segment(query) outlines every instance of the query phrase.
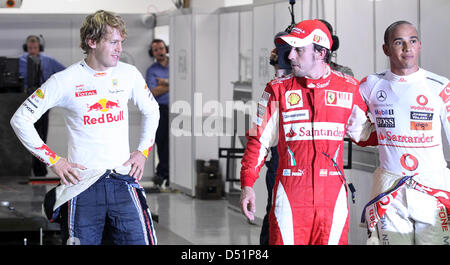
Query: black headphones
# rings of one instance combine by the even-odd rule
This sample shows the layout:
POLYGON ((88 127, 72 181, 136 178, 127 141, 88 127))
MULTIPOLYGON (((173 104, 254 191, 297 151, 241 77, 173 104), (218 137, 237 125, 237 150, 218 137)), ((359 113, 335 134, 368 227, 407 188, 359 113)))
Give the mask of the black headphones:
POLYGON ((43 38, 41 34, 40 37, 35 35, 29 35, 26 39, 26 40, 22 47, 24 52, 27 52, 27 43, 31 40, 36 40, 39 44, 39 51, 42 52, 44 51, 44 44, 42 44, 41 39, 42 38, 43 38))
POLYGON ((336 51, 339 47, 339 40, 338 36, 334 35, 333 34, 333 29, 330 23, 327 21, 323 19, 319 19, 319 21, 326 25, 331 35, 333 43, 331 48, 330 46, 330 51, 332 52, 336 51))
POLYGON ((153 57, 152 45, 153 43, 162 42, 164 44, 166 51, 166 53, 169 53, 169 48, 165 43, 163 40, 159 39, 154 39, 150 45, 150 47, 148 51, 149 55, 149 56, 153 58, 154 56, 153 57))

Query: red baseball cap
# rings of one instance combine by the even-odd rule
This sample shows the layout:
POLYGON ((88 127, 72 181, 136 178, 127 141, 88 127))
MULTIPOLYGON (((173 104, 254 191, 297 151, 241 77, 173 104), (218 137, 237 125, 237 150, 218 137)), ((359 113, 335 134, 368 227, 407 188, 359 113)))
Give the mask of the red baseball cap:
POLYGON ((328 49, 331 49, 332 43, 333 43, 331 35, 328 29, 325 24, 316 19, 314 20, 305 20, 300 22, 292 29, 290 34, 277 38, 277 42, 283 41, 294 47, 303 47, 313 43, 315 43, 328 49))

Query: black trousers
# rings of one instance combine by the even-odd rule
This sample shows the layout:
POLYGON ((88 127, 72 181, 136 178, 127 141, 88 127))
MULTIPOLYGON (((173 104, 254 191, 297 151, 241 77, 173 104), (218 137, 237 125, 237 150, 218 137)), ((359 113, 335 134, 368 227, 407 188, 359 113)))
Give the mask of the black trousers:
MULTIPOLYGON (((47 143, 47 139, 49 122, 49 111, 47 111, 47 112, 43 114, 39 120, 34 124, 35 129, 37 130, 38 134, 44 142, 45 143, 47 143)), ((35 177, 36 176, 43 176, 47 175, 47 165, 35 157, 33 155, 32 160, 32 169, 35 177)))
POLYGON ((269 214, 272 207, 272 194, 275 181, 278 164, 279 157, 278 155, 277 146, 271 147, 272 157, 270 161, 266 161, 265 163, 267 167, 266 180, 266 185, 268 193, 268 197, 266 209, 266 213, 264 217, 262 226, 260 234, 260 245, 269 245, 269 214))
POLYGON ((160 112, 160 116, 159 125, 156 133, 156 137, 155 141, 157 146, 157 151, 159 159, 159 162, 156 169, 156 174, 160 177, 169 181, 169 106, 164 104, 159 104, 160 112))

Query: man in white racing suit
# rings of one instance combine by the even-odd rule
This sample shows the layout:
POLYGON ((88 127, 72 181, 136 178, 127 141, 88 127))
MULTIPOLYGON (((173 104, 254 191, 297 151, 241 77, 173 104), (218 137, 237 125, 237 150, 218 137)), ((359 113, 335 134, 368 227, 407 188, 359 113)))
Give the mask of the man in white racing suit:
POLYGON ((395 244, 450 244, 449 236, 450 174, 444 157, 441 127, 450 140, 450 89, 449 80, 420 68, 418 62, 421 45, 416 28, 408 21, 397 21, 389 26, 385 32, 383 49, 390 62, 390 69, 380 73, 369 75, 361 81, 360 90, 375 121, 379 145, 380 167, 375 171, 371 196, 372 200, 367 205, 363 213, 362 222, 366 222, 369 232, 368 243, 395 244))
POLYGON ((61 184, 53 190, 53 199, 47 216, 51 222, 61 222, 61 235, 63 244, 99 244, 103 243, 124 244, 156 244, 157 242, 150 214, 142 187, 138 182, 142 177, 146 160, 153 145, 159 118, 159 107, 140 72, 133 66, 119 61, 123 41, 127 35, 123 19, 115 13, 100 10, 87 16, 80 30, 81 47, 86 53, 86 58, 53 75, 22 104, 11 119, 11 124, 19 139, 30 152, 46 164, 61 180, 61 184), (47 146, 38 135, 33 125, 47 110, 54 107, 61 107, 68 133, 68 157, 64 158, 58 155, 47 146), (128 109, 127 104, 130 99, 142 113, 142 128, 137 150, 130 153, 128 127, 128 109))

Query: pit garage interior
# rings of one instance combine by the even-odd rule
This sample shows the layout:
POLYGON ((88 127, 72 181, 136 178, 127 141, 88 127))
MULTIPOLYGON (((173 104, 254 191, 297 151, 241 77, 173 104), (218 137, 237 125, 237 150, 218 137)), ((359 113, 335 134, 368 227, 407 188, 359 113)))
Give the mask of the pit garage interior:
MULTIPOLYGON (((170 185, 155 190, 152 180, 158 160, 155 146, 149 157, 141 183, 147 192, 147 201, 151 209, 159 245, 258 245, 262 221, 265 214, 267 191, 265 181, 266 167, 262 168, 259 178, 254 187, 256 194, 256 220, 250 223, 241 213, 239 207, 240 185, 239 179, 240 163, 246 142, 245 133, 255 113, 251 103, 257 103, 266 84, 274 77, 274 70, 268 61, 275 34, 285 29, 291 22, 289 0, 192 0, 188 1, 164 0, 132 0, 133 4, 118 0, 40 0, 16 0, 16 7, 7 7, 8 0, 0 0, 0 113, 0 245, 60 245, 59 225, 49 223, 42 211, 42 204, 45 194, 59 182, 56 176, 51 170, 45 178, 31 175, 31 154, 23 147, 10 126, 10 120, 15 111, 27 98, 23 86, 23 80, 18 75, 18 59, 23 53, 22 46, 27 35, 40 35, 45 42, 45 52, 66 66, 85 58, 79 46, 79 28, 86 15, 100 9, 110 10, 121 14, 126 21, 128 34, 120 60, 135 65, 143 75, 153 61, 148 55, 149 43, 155 38, 163 39, 169 45, 170 121, 170 185)), ((395 20, 408 20, 417 26, 423 44, 419 63, 424 69, 450 78, 449 22, 450 0, 297 0, 293 6, 296 22, 307 19, 320 18, 329 21, 340 40, 340 47, 332 60, 353 70, 356 79, 360 80, 367 75, 388 68, 388 61, 381 48, 385 28, 395 20)), ((344 157, 345 173, 356 188, 356 201, 349 200, 350 227, 348 244, 361 245, 366 243, 366 229, 359 226, 363 207, 369 200, 372 174, 379 164, 377 147, 356 147, 350 140, 345 142, 344 157)), ((64 158, 67 154, 67 134, 61 110, 57 108, 51 110, 47 145, 64 158)), ((141 116, 137 108, 130 101, 129 108, 130 149, 135 150, 139 141, 141 116)), ((450 161, 449 141, 443 137, 445 158, 450 161)))

